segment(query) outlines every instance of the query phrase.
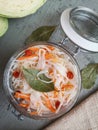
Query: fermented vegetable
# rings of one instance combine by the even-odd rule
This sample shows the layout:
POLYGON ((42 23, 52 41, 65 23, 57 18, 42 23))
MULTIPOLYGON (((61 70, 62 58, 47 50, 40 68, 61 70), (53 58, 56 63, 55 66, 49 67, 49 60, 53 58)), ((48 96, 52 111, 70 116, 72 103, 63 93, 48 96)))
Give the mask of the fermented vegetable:
POLYGON ((8 18, 17 18, 26 16, 36 12, 46 1, 47 0, 0 0, 0 15, 8 18))
POLYGON ((74 101, 78 88, 78 76, 76 66, 72 61, 70 57, 65 53, 58 48, 54 46, 50 45, 35 45, 37 46, 32 46, 27 48, 27 49, 22 51, 12 63, 10 70, 11 79, 13 91, 13 95, 17 102, 18 102, 19 106, 27 110, 28 113, 32 115, 34 114, 41 115, 47 113, 57 113, 64 107, 68 105, 72 101, 74 101))

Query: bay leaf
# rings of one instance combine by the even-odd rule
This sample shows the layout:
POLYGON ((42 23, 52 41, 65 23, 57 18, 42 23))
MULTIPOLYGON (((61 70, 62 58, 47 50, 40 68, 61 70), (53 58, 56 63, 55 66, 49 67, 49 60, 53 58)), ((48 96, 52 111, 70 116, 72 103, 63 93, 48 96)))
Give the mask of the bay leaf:
POLYGON ((50 37, 54 31, 56 27, 57 26, 42 26, 33 31, 31 35, 26 39, 25 43, 26 45, 31 43, 35 41, 48 41, 50 37))
POLYGON ((42 92, 49 92, 54 90, 54 86, 53 82, 49 83, 46 83, 47 81, 50 81, 52 80, 50 79, 49 78, 44 75, 46 74, 40 74, 39 78, 42 80, 40 80, 37 78, 37 75, 40 71, 36 69, 29 69, 23 68, 23 74, 27 82, 34 90, 42 92), (40 81, 43 80, 46 81, 46 82, 44 82, 40 81))
POLYGON ((89 64, 81 71, 82 83, 83 88, 88 89, 89 89, 94 86, 96 79, 98 75, 98 63, 93 63, 95 64, 89 64))

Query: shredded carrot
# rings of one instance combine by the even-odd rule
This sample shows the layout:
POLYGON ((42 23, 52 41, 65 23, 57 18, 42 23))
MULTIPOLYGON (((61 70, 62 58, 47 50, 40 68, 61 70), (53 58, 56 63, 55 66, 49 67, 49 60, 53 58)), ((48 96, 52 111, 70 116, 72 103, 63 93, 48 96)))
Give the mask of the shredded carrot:
MULTIPOLYGON (((56 87, 55 86, 55 91, 59 92, 58 88, 56 87)), ((54 80, 54 82, 55 82, 55 81, 54 80)))
POLYGON ((51 53, 46 53, 45 56, 46 61, 47 60, 55 58, 53 57, 55 56, 51 53))
POLYGON ((54 98, 57 98, 59 93, 56 91, 54 91, 54 98))
POLYGON ((58 58, 55 57, 55 59, 54 57, 51 61, 56 63, 57 62, 59 61, 58 58))
POLYGON ((44 97, 42 98, 43 102, 44 105, 49 109, 50 109, 51 112, 55 112, 56 110, 52 105, 47 95, 46 94, 44 99, 44 97))
POLYGON ((34 112, 30 112, 30 115, 38 115, 38 112, 36 111, 32 111, 34 112))
POLYGON ((15 92, 14 97, 16 98, 20 98, 28 100, 30 100, 30 95, 28 94, 24 94, 20 92, 15 92))
POLYGON ((39 51, 39 48, 35 47, 30 47, 27 49, 32 50, 33 53, 35 53, 39 51))
POLYGON ((58 62, 59 61, 57 57, 51 53, 46 53, 45 56, 46 61, 47 60, 51 60, 53 62, 58 62))
POLYGON ((57 111, 55 109, 51 104, 50 100, 48 100, 44 103, 45 105, 45 106, 53 112, 57 111))
POLYGON ((65 99, 67 102, 68 98, 69 100, 70 94, 68 94, 65 99))
POLYGON ((63 90, 67 91, 73 89, 75 87, 71 84, 70 83, 62 85, 62 91, 65 91, 63 90))
POLYGON ((29 104, 25 104, 21 103, 19 104, 21 107, 28 108, 29 104))
POLYGON ((48 96, 48 95, 44 93, 43 92, 44 98, 45 96, 47 100, 48 96))
POLYGON ((38 55, 34 54, 30 55, 32 56, 22 56, 17 59, 18 60, 26 60, 30 58, 32 58, 38 55))
POLYGON ((47 46, 50 50, 54 50, 55 48, 52 46, 47 45, 47 46))
POLYGON ((71 96, 70 95, 69 93, 66 97, 66 100, 69 100, 67 99, 71 96))
POLYGON ((52 74, 53 73, 53 69, 51 68, 49 68, 49 74, 52 74))

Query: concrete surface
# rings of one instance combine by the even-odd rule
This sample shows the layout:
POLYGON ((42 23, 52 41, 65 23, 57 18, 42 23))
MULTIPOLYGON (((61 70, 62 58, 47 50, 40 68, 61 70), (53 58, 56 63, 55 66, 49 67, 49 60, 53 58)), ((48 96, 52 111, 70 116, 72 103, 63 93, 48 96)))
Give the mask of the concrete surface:
MULTIPOLYGON (((42 129, 50 123, 53 121, 51 120, 37 120, 29 119, 25 117, 23 121, 18 120, 11 112, 12 111, 7 111, 8 104, 9 104, 5 95, 2 88, 3 88, 2 82, 3 76, 3 72, 6 64, 8 60, 15 51, 19 48, 23 46, 24 46, 24 42, 26 38, 30 35, 32 31, 40 26, 45 25, 59 25, 60 17, 62 11, 69 7, 84 6, 88 7, 97 11, 98 13, 98 0, 47 0, 47 3, 34 14, 24 18, 18 19, 9 19, 9 28, 6 34, 1 38, 0 39, 0 130, 40 130, 42 129)), ((91 62, 98 62, 98 53, 92 53, 88 52, 86 53, 80 52, 76 57, 77 60, 81 69, 86 65, 91 62)), ((82 89, 77 103, 78 103, 89 95, 97 90, 98 90, 98 81, 97 79, 95 86, 91 89, 90 90, 86 90, 82 89)), ((58 26, 57 32, 51 37, 51 41, 59 42, 60 40, 64 38, 64 35, 58 26)))

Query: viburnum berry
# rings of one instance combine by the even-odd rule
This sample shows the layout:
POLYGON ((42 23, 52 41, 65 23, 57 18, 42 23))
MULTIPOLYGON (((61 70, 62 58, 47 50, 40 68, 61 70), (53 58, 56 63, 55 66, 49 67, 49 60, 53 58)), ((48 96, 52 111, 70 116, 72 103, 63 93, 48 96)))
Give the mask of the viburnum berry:
POLYGON ((69 79, 73 79, 74 76, 72 72, 70 71, 67 72, 67 76, 69 79))
POLYGON ((32 51, 30 50, 25 50, 25 56, 31 56, 32 55, 32 51))
POLYGON ((18 72, 20 71, 14 71, 13 74, 14 77, 17 78, 18 78, 20 73, 18 72))
POLYGON ((58 108, 60 104, 60 101, 58 99, 55 103, 56 110, 58 108))

